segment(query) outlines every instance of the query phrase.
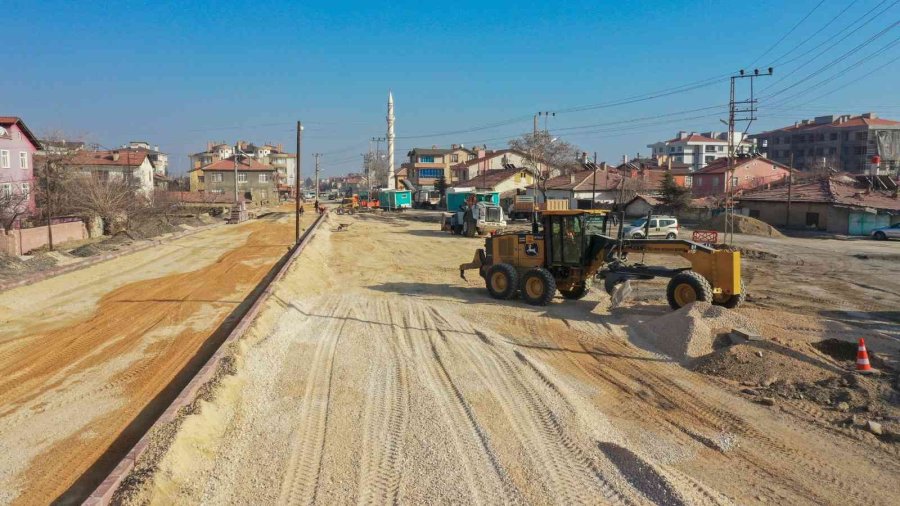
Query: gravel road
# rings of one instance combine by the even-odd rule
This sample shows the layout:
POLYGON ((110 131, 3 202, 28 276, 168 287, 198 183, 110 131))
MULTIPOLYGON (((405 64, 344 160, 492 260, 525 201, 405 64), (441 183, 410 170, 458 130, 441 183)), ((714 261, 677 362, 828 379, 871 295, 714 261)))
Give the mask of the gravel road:
MULTIPOLYGON (((235 350, 235 374, 226 376, 196 413, 186 417, 175 436, 159 435, 168 449, 122 492, 119 498, 133 504, 435 503, 816 504, 852 501, 869 504, 894 504, 900 460, 894 447, 872 447, 737 396, 665 356, 632 344, 638 326, 624 327, 628 320, 609 313, 605 295, 593 293, 580 302, 557 300, 546 308, 532 308, 518 301, 499 302, 489 298, 480 279, 460 280, 456 265, 469 260, 481 241, 444 235, 433 224, 380 216, 332 217, 277 288, 251 332, 235 350), (346 231, 329 231, 340 223, 350 224, 346 231)), ((657 308, 637 307, 651 318, 664 314, 657 308)))
POLYGON ((68 501, 90 492, 90 479, 97 462, 113 465, 130 445, 118 439, 121 435, 140 436, 160 409, 156 398, 208 340, 222 333, 220 326, 293 243, 293 223, 287 215, 277 214, 238 226, 219 227, 37 283, 0 293, 0 496, 0 503, 41 504, 59 498, 68 501))

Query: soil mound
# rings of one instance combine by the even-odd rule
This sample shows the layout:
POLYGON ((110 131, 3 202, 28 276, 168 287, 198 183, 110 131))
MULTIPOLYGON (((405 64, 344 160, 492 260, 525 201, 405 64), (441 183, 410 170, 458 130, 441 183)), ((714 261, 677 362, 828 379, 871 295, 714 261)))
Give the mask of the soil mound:
POLYGON ((737 312, 705 302, 695 302, 673 312, 638 325, 636 331, 656 349, 683 363, 687 363, 713 352, 717 336, 726 334, 736 327, 757 331, 752 321, 737 312))
MULTIPOLYGON (((750 217, 739 215, 734 215, 734 229, 735 233, 769 237, 785 237, 779 231, 770 225, 762 221, 750 217)), ((725 215, 721 214, 702 224, 704 229, 705 228, 721 232, 725 232, 725 215)))
POLYGON ((816 360, 771 342, 761 341, 743 343, 727 347, 700 359, 695 366, 696 372, 717 376, 747 384, 770 385, 780 381, 792 383, 805 382, 810 383, 833 378, 837 375, 836 371, 822 364, 818 364, 816 360))

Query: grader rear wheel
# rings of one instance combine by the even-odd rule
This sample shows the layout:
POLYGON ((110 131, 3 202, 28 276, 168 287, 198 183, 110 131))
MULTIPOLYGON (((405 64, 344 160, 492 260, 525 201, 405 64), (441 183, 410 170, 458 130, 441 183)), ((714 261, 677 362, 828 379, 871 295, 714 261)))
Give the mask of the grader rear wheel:
POLYGON ((493 298, 505 300, 512 298, 516 291, 517 287, 517 272, 513 266, 502 263, 493 265, 488 269, 485 277, 486 287, 493 298))
POLYGON ((522 279, 520 288, 522 297, 528 304, 544 306, 550 303, 556 292, 556 283, 552 274, 544 268, 535 268, 526 272, 522 279))

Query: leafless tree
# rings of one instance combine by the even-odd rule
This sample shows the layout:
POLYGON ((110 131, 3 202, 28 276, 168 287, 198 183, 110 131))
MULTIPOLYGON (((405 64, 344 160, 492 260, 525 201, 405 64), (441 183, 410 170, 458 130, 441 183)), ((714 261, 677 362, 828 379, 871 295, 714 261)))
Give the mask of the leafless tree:
POLYGON ((0 228, 7 231, 13 228, 14 224, 21 218, 27 216, 29 209, 28 205, 30 200, 29 192, 23 190, 20 184, 14 183, 6 183, 0 186, 0 228))
POLYGON ((548 131, 539 131, 535 134, 527 134, 509 141, 509 147, 526 154, 526 166, 541 172, 543 176, 548 178, 557 175, 566 175, 583 169, 578 160, 578 156, 581 151, 580 148, 559 138, 555 138, 548 131), (554 170, 559 172, 554 174, 554 170))

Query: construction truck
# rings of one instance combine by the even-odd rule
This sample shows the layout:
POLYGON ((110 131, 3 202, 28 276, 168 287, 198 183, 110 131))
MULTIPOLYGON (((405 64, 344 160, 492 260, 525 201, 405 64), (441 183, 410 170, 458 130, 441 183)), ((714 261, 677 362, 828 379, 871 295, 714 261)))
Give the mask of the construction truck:
POLYGON ((535 202, 534 195, 516 195, 509 207, 508 212, 508 216, 512 219, 516 219, 531 218, 535 212, 539 213, 548 210, 565 210, 569 209, 569 201, 566 199, 549 199, 542 203, 535 202))
POLYGON ((413 195, 413 205, 415 208, 426 209, 437 209, 441 201, 441 195, 440 191, 434 190, 423 189, 416 191, 413 195))
POLYGON ((545 211, 541 216, 542 233, 521 232, 495 235, 485 239, 485 248, 477 250, 472 261, 459 266, 461 278, 465 279, 465 271, 477 269, 492 297, 499 299, 512 299, 518 292, 526 302, 533 305, 548 305, 558 291, 567 299, 580 299, 587 294, 594 279, 602 279, 607 292, 614 296, 615 304, 628 295, 631 281, 665 277, 670 278, 666 291, 669 305, 675 310, 694 301, 705 301, 731 308, 741 306, 746 295, 741 275, 740 252, 713 248, 686 240, 640 239, 606 236, 608 215, 605 211, 567 210, 563 211, 545 211), (646 253, 678 256, 690 262, 691 267, 677 268, 630 263, 627 256, 646 253))
POLYGON ((477 201, 475 195, 470 195, 464 204, 460 205, 459 209, 452 213, 445 213, 442 219, 442 229, 456 235, 463 235, 468 237, 494 233, 505 228, 507 224, 501 207, 488 201, 477 201))

